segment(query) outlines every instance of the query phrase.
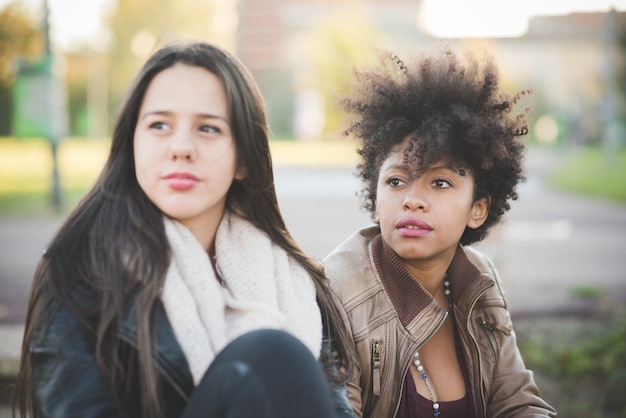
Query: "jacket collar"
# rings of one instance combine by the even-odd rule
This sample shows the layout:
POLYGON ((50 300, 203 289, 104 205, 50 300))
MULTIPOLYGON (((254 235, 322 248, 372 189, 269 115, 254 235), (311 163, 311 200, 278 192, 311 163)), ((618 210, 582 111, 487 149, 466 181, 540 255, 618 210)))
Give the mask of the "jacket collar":
POLYGON ((377 235, 372 241, 372 254, 374 263, 382 283, 395 309, 402 324, 406 326, 421 312, 430 307, 437 310, 441 309, 433 298, 415 278, 410 273, 406 267, 404 260, 383 240, 381 235, 377 235))
MULTIPOLYGON (((406 326, 421 312, 427 308, 442 310, 429 293, 412 275, 408 270, 404 261, 383 239, 380 234, 373 238, 371 244, 373 261, 382 283, 385 288, 402 324, 406 326)), ((448 270, 448 279, 451 284, 453 302, 463 312, 468 312, 477 297, 494 285, 495 279, 489 272, 488 266, 474 263, 478 260, 471 261, 463 248, 460 244, 456 250, 448 270)))
POLYGON ((470 248, 459 245, 448 269, 448 278, 451 284, 451 292, 454 303, 461 312, 468 313, 477 298, 490 288, 496 284, 496 280, 494 271, 490 265, 486 262, 485 257, 470 248))

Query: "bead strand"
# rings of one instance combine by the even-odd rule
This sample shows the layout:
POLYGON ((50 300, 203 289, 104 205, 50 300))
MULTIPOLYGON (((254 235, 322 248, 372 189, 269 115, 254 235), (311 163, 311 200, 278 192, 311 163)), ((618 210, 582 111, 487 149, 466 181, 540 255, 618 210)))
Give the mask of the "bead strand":
MULTIPOLYGON (((438 402, 435 390, 419 358, 419 353, 417 349, 414 353, 413 358, 414 358, 413 363, 418 371, 420 376, 424 382, 430 397, 433 403, 433 410, 434 408, 433 416, 438 417, 441 415, 439 410, 440 406, 438 402)), ((450 287, 450 283, 448 280, 447 275, 445 275, 443 285, 444 283, 444 293, 447 297, 450 308, 452 308, 452 300, 450 287)))
POLYGON ((420 376, 423 380, 429 393, 431 399, 433 403, 433 407, 434 411, 433 416, 438 417, 440 416, 439 405, 435 392, 431 384, 427 374, 424 368, 419 359, 419 352, 416 350, 414 354, 414 364, 420 374, 420 376))

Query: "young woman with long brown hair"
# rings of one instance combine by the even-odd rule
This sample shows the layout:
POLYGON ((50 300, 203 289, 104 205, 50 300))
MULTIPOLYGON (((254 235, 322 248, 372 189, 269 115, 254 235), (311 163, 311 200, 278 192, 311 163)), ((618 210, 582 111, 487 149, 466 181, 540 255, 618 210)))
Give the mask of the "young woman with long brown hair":
POLYGON ((41 417, 109 417, 113 416, 160 417, 226 416, 230 417, 351 416, 343 384, 350 369, 351 344, 320 265, 302 252, 287 231, 276 200, 264 105, 258 87, 243 64, 231 54, 208 43, 173 44, 160 49, 144 64, 118 114, 109 157, 96 183, 55 234, 35 272, 26 326, 15 402, 21 413, 41 417))

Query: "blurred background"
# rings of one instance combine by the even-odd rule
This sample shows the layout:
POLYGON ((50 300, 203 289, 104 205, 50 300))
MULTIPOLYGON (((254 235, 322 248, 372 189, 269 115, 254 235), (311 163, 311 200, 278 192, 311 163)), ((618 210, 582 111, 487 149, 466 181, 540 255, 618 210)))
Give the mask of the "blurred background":
POLYGON ((278 197, 288 227, 305 251, 321 259, 352 232, 371 221, 360 208, 359 184, 353 174, 357 159, 354 143, 341 135, 341 116, 336 97, 344 91, 352 66, 372 61, 378 49, 389 49, 403 59, 428 48, 435 42, 445 41, 457 48, 493 56, 501 72, 501 87, 510 94, 529 87, 534 93, 521 104, 532 106, 527 163, 528 179, 505 222, 477 247, 492 257, 502 274, 523 353, 547 400, 556 406, 562 417, 626 417, 626 187, 626 0, 523 0, 107 0, 0 0, 0 418, 8 417, 5 405, 17 366, 29 286, 39 255, 60 223, 94 181, 106 158, 115 112, 132 77, 155 48, 182 38, 211 41, 235 53, 250 69, 266 98, 278 197))
POLYGON ((335 105, 335 95, 343 89, 352 65, 371 59, 376 48, 388 48, 403 57, 427 47, 433 40, 444 39, 466 49, 493 54, 502 71, 504 88, 513 91, 529 87, 534 89, 535 140, 546 142, 565 141, 579 143, 600 142, 603 125, 610 125, 614 136, 624 136, 617 115, 623 113, 624 65, 626 1, 590 0, 585 1, 529 0, 521 2, 478 0, 464 2, 452 0, 290 0, 179 0, 93 1, 61 0, 0 0, 0 136, 31 136, 38 131, 28 124, 28 110, 43 101, 32 98, 35 85, 47 70, 61 87, 49 91, 57 115, 54 129, 64 137, 107 138, 112 116, 131 78, 154 49, 178 38, 196 38, 217 43, 237 54, 253 73, 265 94, 274 139, 337 139, 340 116, 335 105))

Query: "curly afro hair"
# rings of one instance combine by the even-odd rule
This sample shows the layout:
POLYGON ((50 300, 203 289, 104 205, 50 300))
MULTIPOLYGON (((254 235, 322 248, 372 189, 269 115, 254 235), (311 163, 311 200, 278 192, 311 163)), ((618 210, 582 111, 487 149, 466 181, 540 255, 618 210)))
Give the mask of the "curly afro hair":
POLYGON ((442 46, 429 54, 419 55, 406 63, 393 54, 383 51, 379 56, 379 64, 355 71, 355 76, 346 96, 340 101, 347 115, 345 135, 352 135, 360 141, 358 152, 362 159, 356 169, 364 185, 361 194, 364 200, 364 207, 374 216, 378 176, 382 163, 394 149, 409 136, 409 143, 405 150, 406 161, 417 164, 423 170, 438 161, 446 161, 472 173, 475 181, 474 200, 487 197, 491 200, 488 217, 482 226, 476 229, 466 228, 461 238, 461 244, 466 245, 482 240, 510 207, 509 200, 517 200, 516 186, 525 180, 523 165, 525 146, 522 137, 528 133, 528 106, 520 113, 511 115, 513 108, 522 96, 529 94, 531 90, 523 90, 512 96, 498 91, 499 73, 491 58, 487 55, 482 63, 468 52, 462 61, 449 46, 442 46))

